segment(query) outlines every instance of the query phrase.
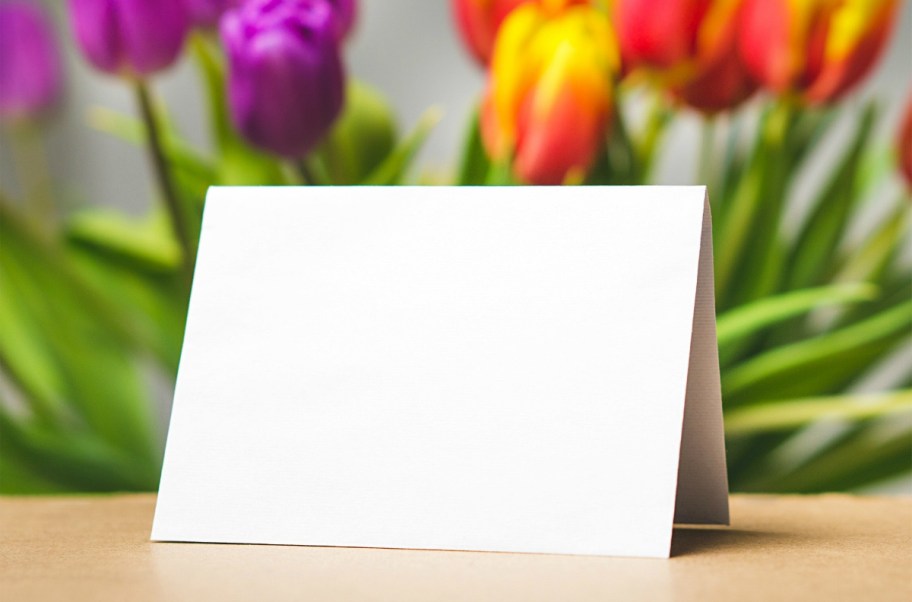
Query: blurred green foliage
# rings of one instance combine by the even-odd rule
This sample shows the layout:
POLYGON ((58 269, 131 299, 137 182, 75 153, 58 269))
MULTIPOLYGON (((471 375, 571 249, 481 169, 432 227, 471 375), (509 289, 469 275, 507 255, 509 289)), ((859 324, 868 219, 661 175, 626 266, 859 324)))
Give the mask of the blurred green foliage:
MULTIPOLYGON (((700 178, 708 182, 714 217, 719 342, 731 486, 740 491, 814 491, 858 489, 912 470, 912 366, 903 366, 881 393, 859 392, 858 385, 911 339, 912 331, 912 272, 898 252, 909 233, 909 194, 897 198, 882 220, 860 236, 849 231, 893 172, 893 158, 871 135, 880 115, 872 105, 855 115, 852 108, 810 109, 779 100, 756 118, 747 113, 723 124, 708 122, 700 178), (797 183, 829 142, 831 125, 839 113, 852 113, 853 134, 816 186, 809 209, 797 222, 792 219, 797 183)), ((165 213, 155 209, 140 221, 90 206, 68 214, 58 224, 28 210, 33 204, 4 195, 0 201, 3 246, 0 255, 0 358, 3 386, 0 394, 0 491, 8 493, 156 489, 162 453, 151 382, 172 382, 177 369, 189 289, 182 265, 190 260, 175 241, 165 213)), ((202 153, 183 140, 159 106, 163 149, 187 223, 198 234, 207 186, 301 184, 299 170, 249 147, 230 127, 222 93, 224 74, 220 54, 202 37, 192 48, 208 93, 214 153, 202 153)), ((389 108, 379 92, 352 82, 346 111, 325 143, 300 166, 317 183, 393 185, 402 183, 415 156, 439 116, 431 109, 410 134, 400 137, 389 108)), ((637 128, 626 122, 620 106, 602 155, 586 184, 640 184, 650 182, 665 130, 676 117, 668 105, 658 101, 637 128)), ((476 117, 470 125, 455 184, 513 184, 508 166, 492 165, 483 153, 476 117)), ((102 108, 90 114, 90 125, 138 146, 147 143, 146 123, 102 108)))

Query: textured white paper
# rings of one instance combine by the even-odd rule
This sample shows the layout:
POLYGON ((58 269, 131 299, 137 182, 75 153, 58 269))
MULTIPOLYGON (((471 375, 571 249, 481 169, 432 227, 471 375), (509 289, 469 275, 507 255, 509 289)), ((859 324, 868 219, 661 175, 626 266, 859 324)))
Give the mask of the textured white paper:
POLYGON ((156 540, 474 550, 668 557, 679 487, 678 520, 727 523, 728 510, 712 287, 711 231, 703 187, 397 188, 212 188, 208 197, 152 537, 156 540))

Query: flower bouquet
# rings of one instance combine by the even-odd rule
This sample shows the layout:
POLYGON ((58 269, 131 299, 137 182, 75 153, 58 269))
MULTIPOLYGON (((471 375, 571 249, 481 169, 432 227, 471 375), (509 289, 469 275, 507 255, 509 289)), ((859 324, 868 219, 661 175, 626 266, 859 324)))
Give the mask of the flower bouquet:
MULTIPOLYGON (((893 0, 452 0, 453 20, 472 57, 488 75, 468 124, 461 159, 448 182, 457 185, 629 185, 659 183, 655 172, 670 130, 679 119, 699 114, 704 134, 693 150, 699 167, 692 182, 708 185, 714 220, 719 347, 732 489, 746 491, 814 491, 859 489, 912 474, 912 268, 902 249, 907 240, 912 180, 912 103, 896 136, 878 137, 882 108, 845 102, 872 68, 887 43, 900 6, 893 0)), ((403 136, 396 127, 392 108, 380 92, 346 75, 345 48, 358 14, 355 0, 69 0, 66 11, 69 31, 87 62, 136 92, 135 115, 94 108, 86 124, 145 151, 156 183, 155 200, 144 219, 131 219, 117 211, 72 202, 43 167, 42 135, 63 88, 62 65, 48 15, 33 3, 0 3, 0 110, 4 136, 20 166, 14 184, 4 182, 0 191, 0 333, 0 492, 154 490, 157 486, 163 438, 154 416, 154 383, 175 378, 205 194, 210 185, 394 185, 409 182, 413 160, 439 117, 431 109, 403 136), (186 54, 194 61, 205 92, 211 149, 203 152, 185 139, 155 89, 155 76, 186 54)))

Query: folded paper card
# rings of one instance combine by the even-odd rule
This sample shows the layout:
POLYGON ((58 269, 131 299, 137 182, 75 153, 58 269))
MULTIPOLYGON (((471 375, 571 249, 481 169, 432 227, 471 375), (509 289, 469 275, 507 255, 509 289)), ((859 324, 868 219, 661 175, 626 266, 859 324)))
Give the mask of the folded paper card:
POLYGON ((213 188, 208 196, 152 536, 154 540, 498 551, 668 557, 673 522, 728 523, 728 505, 714 312, 710 215, 703 187, 429 188, 213 188))

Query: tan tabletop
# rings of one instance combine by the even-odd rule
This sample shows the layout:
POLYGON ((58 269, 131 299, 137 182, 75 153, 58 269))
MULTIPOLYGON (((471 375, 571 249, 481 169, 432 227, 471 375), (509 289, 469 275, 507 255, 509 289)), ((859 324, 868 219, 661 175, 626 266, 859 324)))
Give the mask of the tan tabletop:
POLYGON ((676 528, 672 560, 657 560, 521 554, 272 546, 152 543, 148 541, 155 499, 151 494, 88 497, 0 498, 0 599, 19 602, 64 600, 123 601, 146 600, 387 600, 391 601, 572 600, 843 600, 855 602, 878 600, 912 601, 912 500, 835 496, 794 497, 736 496, 732 498, 733 526, 729 529, 676 528))

